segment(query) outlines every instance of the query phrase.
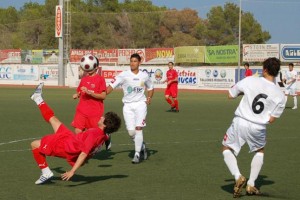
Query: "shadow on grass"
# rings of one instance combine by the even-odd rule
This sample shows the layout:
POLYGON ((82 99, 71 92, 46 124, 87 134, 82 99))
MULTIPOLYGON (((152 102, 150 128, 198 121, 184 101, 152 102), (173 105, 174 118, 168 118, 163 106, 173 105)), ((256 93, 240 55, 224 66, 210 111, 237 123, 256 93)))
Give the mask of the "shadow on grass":
MULTIPOLYGON (((257 180, 256 181, 256 186, 259 190, 262 186, 267 185, 271 185, 275 183, 274 181, 270 180, 265 180, 269 177, 264 175, 259 175, 257 180)), ((231 182, 231 183, 220 187, 227 192, 232 194, 233 193, 234 183, 235 185, 235 180, 233 179, 228 179, 224 181, 227 182, 231 182)), ((257 196, 261 197, 281 199, 288 199, 290 198, 281 195, 275 194, 269 194, 262 191, 261 190, 262 194, 257 196)), ((242 198, 243 197, 248 196, 247 194, 246 196, 245 187, 240 197, 242 198)))
MULTIPOLYGON (((125 175, 118 175, 100 176, 86 176, 75 174, 71 179, 69 182, 74 183, 79 183, 77 184, 68 185, 68 187, 74 187, 89 184, 100 181, 102 181, 113 178, 118 178, 118 179, 122 178, 126 178, 129 176, 125 175)), ((60 177, 54 177, 49 181, 44 184, 54 184, 56 180, 57 181, 62 181, 60 177)), ((65 172, 66 171, 62 170, 62 167, 59 167, 51 169, 59 174, 61 174, 65 172)))

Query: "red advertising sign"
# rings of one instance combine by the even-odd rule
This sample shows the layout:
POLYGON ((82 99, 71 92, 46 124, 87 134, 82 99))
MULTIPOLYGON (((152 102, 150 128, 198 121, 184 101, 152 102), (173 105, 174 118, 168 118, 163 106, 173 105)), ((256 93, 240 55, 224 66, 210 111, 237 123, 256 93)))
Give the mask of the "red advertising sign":
POLYGON ((106 79, 112 79, 120 73, 123 71, 111 70, 102 70, 102 76, 106 79))
POLYGON ((7 49, 5 50, 0 50, 0 63, 21 63, 21 49, 7 49))
POLYGON ((174 48, 147 48, 149 49, 145 49, 145 60, 144 64, 166 64, 171 61, 172 63, 174 60, 174 48))
POLYGON ((71 49, 70 52, 70 62, 80 62, 81 59, 84 55, 89 54, 93 54, 93 50, 85 50, 75 49, 71 49))
POLYGON ((62 37, 63 23, 62 24, 63 20, 62 11, 62 6, 56 6, 55 24, 55 37, 62 37))
POLYGON ((135 53, 138 53, 141 57, 141 62, 143 63, 145 59, 145 49, 118 49, 118 63, 121 64, 129 64, 130 62, 130 56, 135 53))

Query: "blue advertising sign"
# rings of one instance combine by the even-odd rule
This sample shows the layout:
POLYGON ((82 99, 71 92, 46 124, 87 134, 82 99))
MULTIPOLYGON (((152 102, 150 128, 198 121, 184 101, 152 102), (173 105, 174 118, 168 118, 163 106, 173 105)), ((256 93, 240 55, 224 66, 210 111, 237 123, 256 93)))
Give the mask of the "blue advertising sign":
POLYGON ((282 45, 281 48, 281 61, 296 61, 296 62, 300 61, 300 45, 282 45))

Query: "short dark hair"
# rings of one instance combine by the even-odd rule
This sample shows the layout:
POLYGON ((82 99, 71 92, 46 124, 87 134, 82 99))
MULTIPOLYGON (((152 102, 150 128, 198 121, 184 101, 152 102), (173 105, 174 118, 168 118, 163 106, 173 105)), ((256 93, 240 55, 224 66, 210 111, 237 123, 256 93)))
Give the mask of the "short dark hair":
POLYGON ((289 63, 289 67, 290 66, 294 67, 294 64, 293 63, 289 63))
POLYGON ((141 56, 137 53, 135 53, 131 55, 130 59, 133 58, 137 58, 140 63, 141 59, 141 56))
POLYGON ((172 64, 174 67, 174 63, 170 61, 169 63, 168 61, 168 64, 172 64))
POLYGON ((249 68, 249 63, 247 62, 243 64, 245 65, 243 66, 248 66, 249 68))
POLYGON ((277 76, 280 70, 281 61, 277 58, 273 57, 271 57, 267 59, 263 62, 263 69, 267 70, 268 74, 275 77, 277 76))
POLYGON ((112 112, 107 112, 104 116, 105 120, 104 118, 104 126, 105 124, 104 132, 109 134, 115 132, 120 128, 121 124, 121 119, 116 113, 112 112))

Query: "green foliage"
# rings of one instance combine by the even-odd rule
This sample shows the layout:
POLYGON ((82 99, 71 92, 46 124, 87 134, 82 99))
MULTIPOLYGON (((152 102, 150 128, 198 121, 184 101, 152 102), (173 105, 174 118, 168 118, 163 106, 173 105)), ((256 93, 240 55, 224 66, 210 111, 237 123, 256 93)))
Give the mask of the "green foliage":
MULTIPOLYGON (((115 0, 72 0, 70 5, 71 9, 71 47, 75 49, 123 48, 140 48, 163 47, 188 46, 199 45, 226 45, 238 43, 238 33, 239 7, 233 3, 227 3, 224 7, 218 6, 212 8, 208 14, 206 19, 199 18, 197 11, 190 9, 179 10, 156 6, 149 0, 126 0, 122 2, 115 0)), ((54 48, 58 46, 58 41, 54 34, 55 22, 55 7, 58 3, 57 0, 46 0, 44 6, 33 2, 25 3, 19 11, 12 7, 5 9, 0 9, 0 49, 18 48, 25 49, 41 49, 54 48)), ((264 43, 271 38, 269 32, 263 30, 260 24, 256 21, 251 13, 245 12, 242 17, 242 43, 264 43)))

